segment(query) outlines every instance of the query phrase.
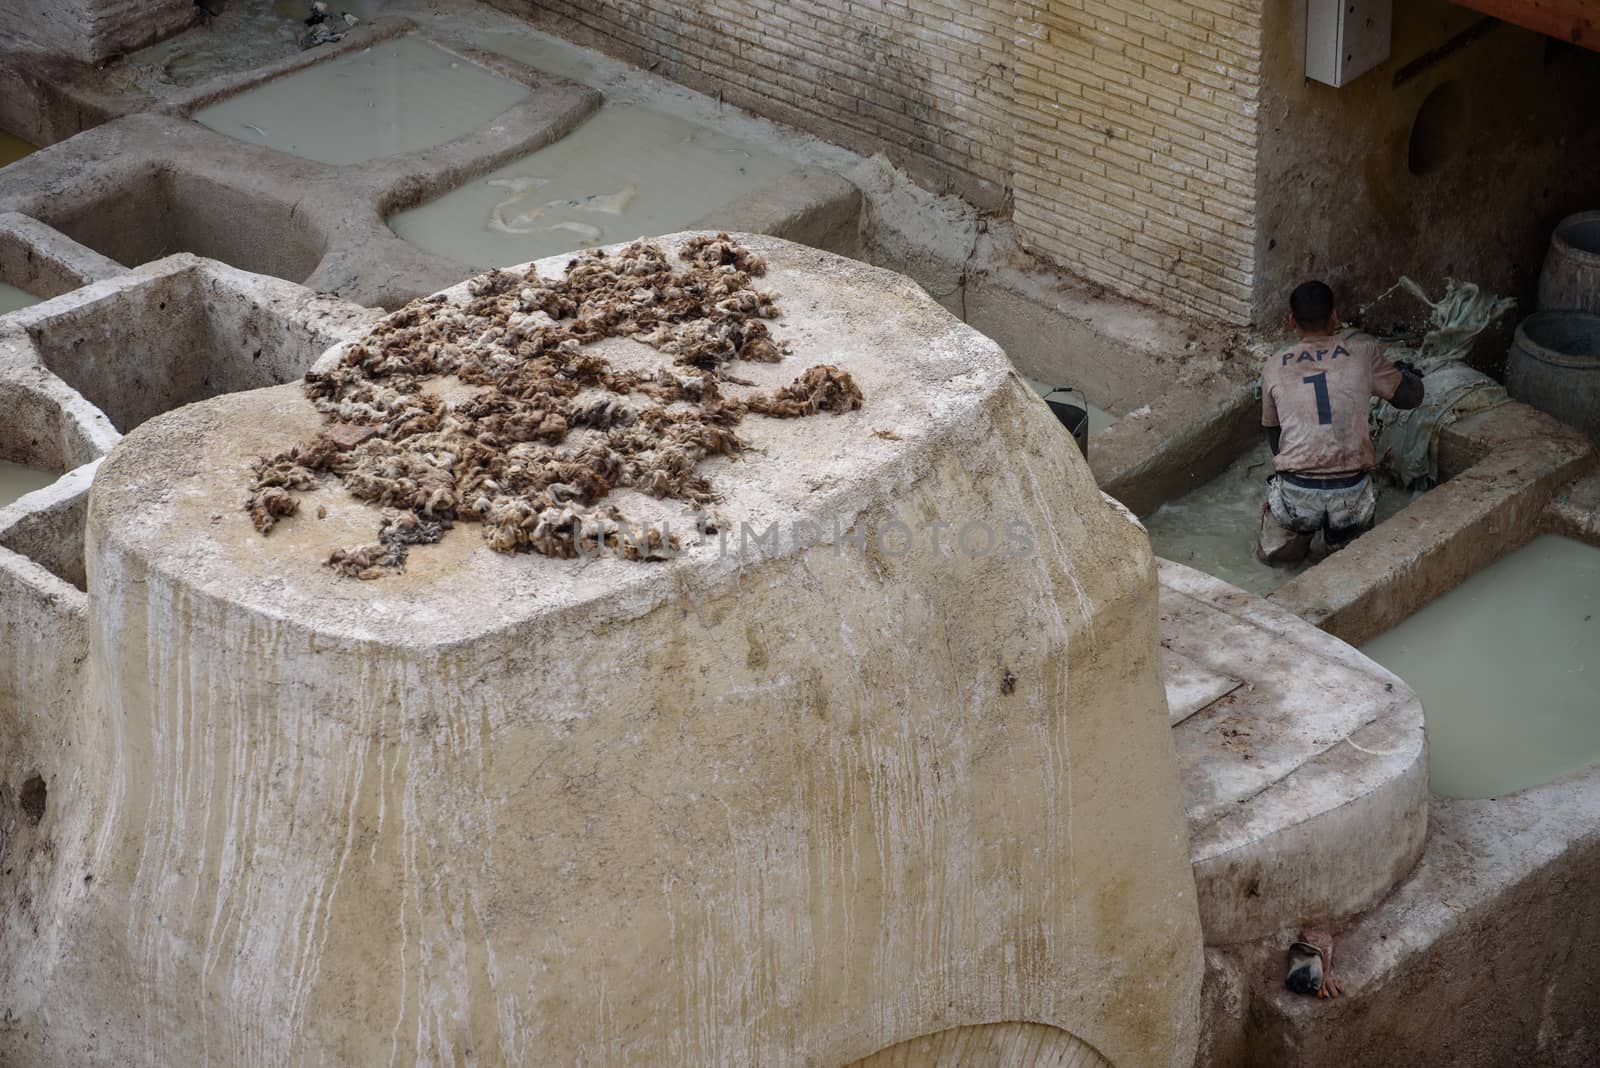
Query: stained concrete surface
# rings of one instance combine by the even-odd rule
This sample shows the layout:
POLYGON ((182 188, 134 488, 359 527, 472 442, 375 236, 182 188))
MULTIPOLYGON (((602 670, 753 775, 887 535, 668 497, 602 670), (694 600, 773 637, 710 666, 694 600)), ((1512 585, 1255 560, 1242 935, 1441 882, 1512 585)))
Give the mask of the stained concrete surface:
POLYGON ((1390 898, 1339 935, 1334 961, 1347 995, 1330 1003, 1299 997, 1282 989, 1282 949, 1272 946, 1233 962, 1254 1000, 1244 1040, 1244 1064, 1290 1068, 1378 1063, 1500 1068, 1512 1064, 1562 1068, 1592 1065, 1600 1039, 1594 1016, 1600 981, 1590 963, 1600 948, 1600 918, 1591 889, 1600 875, 1600 772, 1592 770, 1505 798, 1479 801, 1435 800, 1427 848, 1415 872, 1390 898))
POLYGON ((953 1028, 896 1045, 853 1063, 845 1068, 907 1068, 910 1064, 922 1068, 985 1068, 1004 1065, 1032 1068, 1104 1068, 1110 1063, 1094 1049, 1070 1034, 1043 1024, 1007 1022, 953 1028))
POLYGON ((186 0, 9 0, 0 10, 0 36, 23 41, 42 51, 63 54, 87 63, 97 63, 179 31, 200 17, 196 5, 186 0))
POLYGON ((1592 474, 1579 479, 1557 492, 1545 513, 1546 522, 1550 531, 1593 544, 1600 544, 1600 475, 1592 474))
MULTIPOLYGON (((0 1019, 0 1063, 39 1063, 17 1047, 48 1034, 56 1016, 23 1021, 11 1011, 37 977, 24 960, 52 952, 60 928, 38 900, 44 868, 55 861, 53 832, 77 788, 94 775, 81 759, 74 716, 82 712, 89 638, 85 525, 90 484, 101 459, 121 438, 109 419, 47 368, 37 342, 93 351, 149 373, 157 364, 216 367, 221 384, 233 385, 263 357, 280 357, 300 341, 304 364, 340 335, 335 328, 370 324, 376 314, 275 280, 244 274, 224 265, 183 256, 128 272, 32 221, 0 216, 0 264, 25 263, 66 285, 102 278, 0 319, 0 456, 65 473, 53 483, 0 511, 0 722, 0 938, 16 955, 0 982, 8 1012, 0 1019), (79 329, 76 346, 67 338, 74 325, 79 329)), ((64 887, 89 887, 94 873, 57 870, 64 887)), ((76 1063, 76 1051, 62 1050, 64 1063, 76 1063)), ((137 381, 124 387, 135 394, 142 387, 137 381)), ((303 368, 282 368, 293 377, 303 368)))
MULTIPOLYGON (((51 855, 52 845, 42 821, 18 805, 22 787, 37 782, 46 818, 53 786, 58 807, 88 772, 73 748, 72 709, 81 708, 89 639, 85 531, 89 487, 100 460, 121 438, 109 418, 48 368, 40 345, 65 358, 109 359, 121 367, 121 392, 103 392, 98 378, 87 386, 113 404, 155 392, 157 366, 215 367, 219 384, 236 385, 235 374, 250 374, 258 353, 276 358, 302 340, 304 364, 340 335, 332 328, 370 323, 375 313, 272 280, 244 274, 224 265, 182 256, 128 272, 34 221, 0 215, 0 269, 27 269, 45 291, 68 291, 0 319, 0 457, 62 473, 52 484, 0 510, 0 724, 0 883, 0 937, 26 955, 54 942, 54 916, 33 909, 39 886, 22 858, 51 855), (237 369, 216 367, 223 360, 236 361, 237 369)), ((15 1015, 0 1019, 0 1063, 33 1063, 32 1056, 13 1052, 15 1015)), ((34 977, 20 966, 0 981, 8 1007, 34 977)), ((23 1025, 22 1032, 39 1033, 46 1023, 23 1025)), ((283 367, 291 378, 302 368, 283 367)))
POLYGON ((0 408, 7 416, 0 428, 0 459, 59 474, 100 457, 114 443, 118 435, 108 420, 73 390, 35 362, 31 349, 20 342, 0 340, 0 408))
POLYGON ((1405 684, 1349 646, 1286 611, 1181 564, 1160 562, 1162 646, 1166 650, 1235 685, 1173 727, 1207 945, 1246 942, 1286 928, 1330 924, 1350 918, 1381 900, 1412 869, 1423 846, 1428 812, 1427 767, 1421 703, 1405 684))
POLYGON ((952 198, 916 193, 883 194, 894 182, 875 173, 864 196, 859 249, 845 251, 912 275, 944 306, 999 343, 1025 377, 1081 388, 1093 404, 1119 413, 1116 422, 1095 437, 1088 456, 1100 486, 1139 515, 1220 473, 1245 447, 1259 439, 1259 406, 1252 393, 1259 369, 1243 337, 1234 332, 1188 323, 1073 281, 1019 250, 1009 222, 963 218, 952 198), (949 229, 916 229, 904 216, 952 219, 949 229))

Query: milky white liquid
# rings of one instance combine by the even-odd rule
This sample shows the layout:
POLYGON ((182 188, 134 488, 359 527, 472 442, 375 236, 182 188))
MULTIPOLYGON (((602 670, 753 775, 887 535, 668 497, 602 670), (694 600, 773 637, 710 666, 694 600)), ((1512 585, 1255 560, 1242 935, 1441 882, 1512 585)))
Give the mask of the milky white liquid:
POLYGON ((0 315, 38 303, 43 299, 11 285, 0 282, 0 315))
POLYGON ((577 82, 587 84, 594 78, 595 67, 575 49, 563 42, 530 35, 507 33, 485 35, 473 42, 481 47, 519 61, 540 71, 577 82))
POLYGON ((36 469, 5 461, 0 461, 0 508, 7 506, 24 494, 40 489, 53 483, 58 476, 51 472, 36 469))
POLYGON ((508 266, 569 251, 685 229, 716 210, 790 172, 795 164, 772 152, 665 113, 637 105, 605 106, 568 136, 419 207, 396 214, 388 222, 397 235, 425 250, 477 267, 508 266))
MULTIPOLYGON (((1091 403, 1086 402, 1082 394, 1075 391, 1070 393, 1060 395, 1053 399, 1079 406, 1086 407, 1088 412, 1088 433, 1092 437, 1111 426, 1117 419, 1116 415, 1091 403)), ((1057 387, 1023 376, 1025 382, 1042 397, 1057 387)))
POLYGON ((226 135, 329 164, 348 164, 424 149, 473 132, 530 95, 528 89, 414 36, 408 35, 286 75, 194 112, 194 119, 226 135))
POLYGON ((1363 652, 1404 679, 1422 699, 1428 736, 1430 786, 1435 794, 1461 798, 1497 797, 1545 782, 1600 760, 1600 548, 1546 534, 1488 567, 1361 648, 1363 652))
MULTIPOLYGON (((1255 559, 1255 549, 1268 477, 1272 472, 1270 450, 1264 442, 1235 460, 1220 476, 1177 499, 1162 505, 1143 520, 1158 556, 1196 568, 1253 593, 1266 595, 1323 557, 1320 535, 1307 562, 1291 568, 1273 568, 1255 559)), ((1376 518, 1380 523, 1398 512, 1417 495, 1387 488, 1380 478, 1376 518)))

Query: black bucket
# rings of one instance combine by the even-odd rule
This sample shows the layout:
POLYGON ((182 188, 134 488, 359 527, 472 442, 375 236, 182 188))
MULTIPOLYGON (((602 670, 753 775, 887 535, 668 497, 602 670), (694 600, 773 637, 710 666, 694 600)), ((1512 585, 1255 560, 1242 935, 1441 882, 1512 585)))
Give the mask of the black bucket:
POLYGON ((1083 455, 1087 458, 1089 418, 1086 399, 1083 403, 1057 400, 1051 399, 1058 394, 1069 395, 1082 392, 1070 387, 1055 387, 1044 395, 1045 402, 1059 421, 1073 437, 1083 455))

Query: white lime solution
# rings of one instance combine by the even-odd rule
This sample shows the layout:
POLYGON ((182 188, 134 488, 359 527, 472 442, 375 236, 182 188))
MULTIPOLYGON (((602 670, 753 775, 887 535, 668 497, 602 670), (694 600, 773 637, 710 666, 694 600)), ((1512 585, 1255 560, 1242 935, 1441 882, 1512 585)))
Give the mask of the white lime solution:
POLYGON ((14 286, 4 283, 0 283, 0 315, 39 303, 43 299, 14 286))
POLYGON ((529 34, 500 33, 488 35, 475 39, 474 43, 487 49, 517 60, 540 71, 583 84, 592 84, 597 78, 596 68, 581 52, 566 42, 529 34))
MULTIPOLYGON (((1086 401, 1082 394, 1075 392, 1057 399, 1087 407, 1089 421, 1088 434, 1092 437, 1114 424, 1117 418, 1115 414, 1086 401)), ((1042 397, 1049 393, 1054 387, 1038 380, 1022 376, 1024 381, 1037 393, 1042 397)))
POLYGON ((430 148, 474 131, 530 96, 529 89, 417 37, 407 35, 285 75, 194 112, 194 119, 226 135, 336 166, 430 148))
POLYGON ((388 222, 396 234, 421 249, 476 267, 504 267, 583 248, 685 229, 714 211, 794 170, 795 164, 773 152, 666 113, 638 105, 606 105, 568 136, 421 206, 394 215, 388 222))
POLYGON ((1537 785, 1600 761, 1600 548, 1555 535, 1543 535, 1494 563, 1361 648, 1364 653, 1402 678, 1422 698, 1428 739, 1430 786, 1435 794, 1457 798, 1498 797, 1537 785))
POLYGON ((0 508, 7 506, 23 495, 45 487, 54 482, 58 476, 54 473, 25 466, 7 461, 0 460, 0 508))
MULTIPOLYGON (((1298 567, 1273 568, 1256 559, 1255 550, 1268 478, 1272 471, 1270 450, 1264 442, 1238 458, 1216 478, 1177 499, 1161 505, 1143 520, 1157 556, 1196 568, 1259 596, 1268 594, 1323 557, 1320 536, 1315 540, 1311 557, 1298 567)), ((1380 523, 1401 510, 1418 495, 1388 488, 1379 480, 1376 519, 1380 523)))

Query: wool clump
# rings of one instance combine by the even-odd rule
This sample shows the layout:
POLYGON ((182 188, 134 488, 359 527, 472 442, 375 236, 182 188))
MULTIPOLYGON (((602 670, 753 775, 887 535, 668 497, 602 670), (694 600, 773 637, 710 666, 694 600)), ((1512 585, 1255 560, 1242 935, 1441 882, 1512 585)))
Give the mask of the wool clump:
POLYGON ((657 530, 629 538, 627 518, 604 498, 621 486, 700 507, 718 498, 698 467, 709 456, 737 456, 745 446, 736 429, 747 414, 790 419, 861 408, 863 396, 848 373, 831 365, 812 366, 786 387, 741 398, 724 396, 724 383, 744 384, 728 370, 739 361, 778 362, 786 354, 766 324, 780 314, 774 295, 754 287, 767 268, 760 256, 722 234, 688 239, 679 249, 679 267, 656 245, 639 241, 613 254, 597 249, 571 260, 560 280, 546 280, 535 272, 492 271, 471 281, 462 304, 438 295, 411 302, 348 347, 336 368, 306 375, 305 394, 329 422, 315 440, 255 463, 245 508, 263 536, 298 510, 298 494, 337 479, 352 496, 384 509, 375 543, 334 550, 326 563, 341 575, 370 580, 403 569, 410 546, 438 542, 458 522, 478 523, 492 549, 567 558, 606 550, 633 560, 663 559, 680 546, 657 530), (619 369, 588 345, 615 336, 636 339, 672 358, 652 372, 619 369), (428 386, 445 375, 476 389, 462 401, 448 402, 428 386))

